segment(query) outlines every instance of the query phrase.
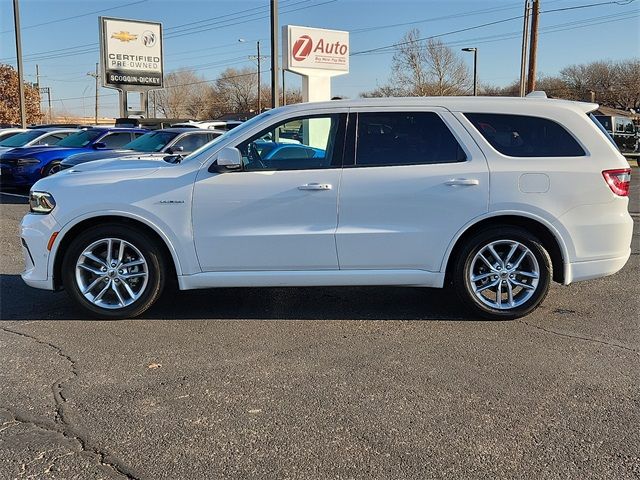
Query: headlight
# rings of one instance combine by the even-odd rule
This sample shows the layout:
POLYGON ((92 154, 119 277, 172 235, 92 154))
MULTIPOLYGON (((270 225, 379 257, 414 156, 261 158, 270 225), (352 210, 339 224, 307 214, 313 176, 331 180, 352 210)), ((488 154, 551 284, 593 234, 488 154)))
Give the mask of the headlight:
POLYGON ((53 197, 50 193, 44 192, 31 191, 29 198, 30 210, 32 213, 43 214, 47 214, 51 212, 55 207, 56 203, 53 197))
POLYGON ((22 166, 39 164, 40 162, 41 161, 35 158, 23 158, 17 160, 16 163, 17 166, 22 166))

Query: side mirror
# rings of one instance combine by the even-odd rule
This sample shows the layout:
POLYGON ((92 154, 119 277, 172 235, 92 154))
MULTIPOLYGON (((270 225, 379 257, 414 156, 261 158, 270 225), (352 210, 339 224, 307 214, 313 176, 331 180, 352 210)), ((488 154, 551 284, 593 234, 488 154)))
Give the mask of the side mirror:
POLYGON ((224 147, 218 154, 217 159, 209 168, 209 172, 216 173, 223 173, 240 170, 242 167, 242 157, 241 153, 237 148, 231 147, 224 147))
POLYGON ((184 147, 182 146, 174 146, 167 149, 167 153, 173 154, 176 153, 182 152, 184 151, 184 147))
POLYGON ((107 147, 105 143, 103 142, 97 142, 93 144, 93 149, 104 149, 107 147))

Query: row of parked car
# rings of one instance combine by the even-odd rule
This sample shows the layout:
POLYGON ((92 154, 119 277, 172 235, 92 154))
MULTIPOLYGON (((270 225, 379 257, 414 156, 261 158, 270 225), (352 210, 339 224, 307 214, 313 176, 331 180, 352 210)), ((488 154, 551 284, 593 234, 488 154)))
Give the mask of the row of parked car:
POLYGON ((190 122, 178 123, 171 127, 157 130, 119 125, 112 127, 93 126, 80 128, 44 126, 25 129, 13 128, 0 129, 0 185, 14 187, 29 187, 42 178, 82 163, 109 158, 126 157, 140 155, 163 158, 173 156, 169 161, 178 161, 181 157, 194 151, 238 125, 240 122, 211 121, 213 122, 190 122))

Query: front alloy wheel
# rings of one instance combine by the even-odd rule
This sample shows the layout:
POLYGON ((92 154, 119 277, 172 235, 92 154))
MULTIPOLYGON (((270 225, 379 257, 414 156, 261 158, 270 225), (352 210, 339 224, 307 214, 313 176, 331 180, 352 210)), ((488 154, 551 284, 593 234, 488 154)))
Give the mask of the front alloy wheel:
POLYGON ((82 306, 101 317, 110 318, 119 318, 134 317, 142 313, 156 301, 164 287, 164 260, 161 248, 157 245, 156 241, 137 229, 122 225, 115 224, 90 228, 72 241, 65 253, 62 268, 63 285, 73 299, 82 306))
POLYGON ((454 276, 456 291, 464 304, 484 317, 498 319, 508 319, 521 317, 531 312, 542 302, 548 291, 552 274, 551 260, 542 243, 523 228, 506 226, 477 233, 465 243, 456 262, 454 276))
POLYGON ((106 238, 94 242, 85 249, 78 259, 75 270, 76 282, 83 296, 95 306, 108 309, 116 309, 129 306, 139 299, 146 289, 149 275, 147 262, 143 254, 132 244, 122 239, 116 238, 106 238))

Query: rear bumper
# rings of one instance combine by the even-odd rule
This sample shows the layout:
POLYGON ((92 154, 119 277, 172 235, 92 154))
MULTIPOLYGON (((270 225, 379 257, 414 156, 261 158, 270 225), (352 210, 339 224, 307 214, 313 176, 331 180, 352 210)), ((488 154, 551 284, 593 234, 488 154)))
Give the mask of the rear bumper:
POLYGON ((605 259, 570 263, 566 264, 565 275, 565 285, 575 282, 584 281, 607 276, 615 273, 622 269, 629 259, 631 254, 631 249, 629 248, 627 253, 622 256, 605 259))

